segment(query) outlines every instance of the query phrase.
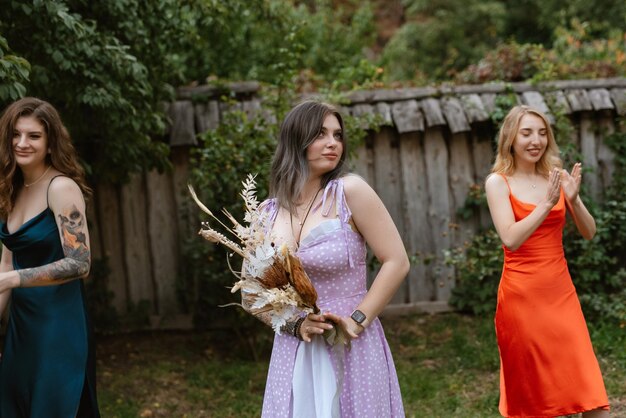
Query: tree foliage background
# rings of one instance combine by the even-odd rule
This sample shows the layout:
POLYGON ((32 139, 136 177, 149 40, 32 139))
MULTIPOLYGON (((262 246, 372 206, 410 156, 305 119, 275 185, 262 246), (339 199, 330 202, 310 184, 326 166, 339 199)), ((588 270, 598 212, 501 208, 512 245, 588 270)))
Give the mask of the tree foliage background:
MULTIPOLYGON (((592 2, 585 0, 354 0, 112 0, 97 2, 84 0, 3 0, 0 10, 0 108, 25 95, 39 96, 58 107, 72 134, 92 180, 123 182, 134 172, 152 168, 163 170, 169 168, 165 104, 174 99, 176 86, 243 80, 261 81, 267 102, 273 103, 278 119, 298 93, 318 92, 332 98, 349 89, 441 83, 479 83, 496 80, 509 81, 626 76, 626 2, 618 0, 592 2)), ((226 191, 238 186, 234 180, 225 186, 223 178, 241 179, 252 164, 263 175, 265 157, 270 155, 276 127, 239 116, 216 131, 205 134, 195 156, 194 181, 206 190, 222 190, 221 197, 237 195, 226 191), (255 146, 237 147, 237 139, 255 141, 255 146)), ((216 272, 222 261, 206 264, 206 250, 199 251, 196 243, 186 253, 190 266, 197 265, 180 286, 189 286, 189 277, 196 275, 195 284, 229 280, 216 272)), ((198 303, 197 312, 206 312, 207 303, 198 303)), ((225 207, 235 203, 218 201, 225 207)))
POLYGON ((386 0, 228 0, 112 0, 100 3, 83 0, 5 0, 0 10, 0 106, 25 95, 40 96, 60 108, 90 172, 99 178, 122 182, 132 172, 148 168, 166 169, 168 149, 162 140, 167 124, 162 104, 173 99, 175 86, 218 80, 257 80, 286 91, 339 90, 390 83, 423 84, 442 81, 481 82, 497 79, 516 80, 535 78, 624 75, 626 10, 624 1, 610 0, 599 3, 577 0, 565 3, 555 0, 386 0))

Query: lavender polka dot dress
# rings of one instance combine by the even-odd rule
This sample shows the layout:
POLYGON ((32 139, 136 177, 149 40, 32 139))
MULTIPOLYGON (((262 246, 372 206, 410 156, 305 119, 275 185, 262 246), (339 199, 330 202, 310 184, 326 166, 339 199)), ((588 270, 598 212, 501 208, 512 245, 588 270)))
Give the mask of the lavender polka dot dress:
MULTIPOLYGON (((302 241, 297 253, 318 293, 318 305, 322 311, 329 311, 342 316, 349 316, 366 294, 366 249, 363 237, 352 229, 349 223, 351 213, 345 200, 342 178, 330 182, 325 189, 321 206, 323 215, 327 216, 334 203, 338 218, 327 220, 318 225, 302 241)), ((398 379, 390 350, 380 321, 376 318, 353 342, 350 350, 343 348, 343 359, 337 359, 337 354, 327 346, 326 351, 331 361, 336 379, 340 381, 339 408, 341 418, 359 418, 404 417, 404 413, 398 379), (342 368, 343 376, 336 376, 342 368), (340 360, 344 367, 338 366, 340 360)), ((262 414, 264 418, 293 417, 293 383, 295 358, 300 353, 299 344, 311 344, 300 341, 291 335, 275 335, 266 386, 262 414)), ((271 212, 271 218, 275 220, 277 209, 275 202, 270 201, 267 207, 271 212)))

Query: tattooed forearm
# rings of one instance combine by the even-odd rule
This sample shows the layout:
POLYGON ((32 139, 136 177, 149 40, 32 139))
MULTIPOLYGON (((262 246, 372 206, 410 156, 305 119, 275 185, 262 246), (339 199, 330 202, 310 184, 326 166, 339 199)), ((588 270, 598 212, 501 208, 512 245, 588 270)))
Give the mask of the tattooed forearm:
POLYGON ((21 287, 26 287, 49 284, 57 284, 61 282, 83 277, 89 272, 90 262, 90 252, 87 244, 86 227, 86 220, 84 215, 74 205, 68 208, 58 215, 62 239, 62 245, 65 258, 43 266, 18 270, 21 287))

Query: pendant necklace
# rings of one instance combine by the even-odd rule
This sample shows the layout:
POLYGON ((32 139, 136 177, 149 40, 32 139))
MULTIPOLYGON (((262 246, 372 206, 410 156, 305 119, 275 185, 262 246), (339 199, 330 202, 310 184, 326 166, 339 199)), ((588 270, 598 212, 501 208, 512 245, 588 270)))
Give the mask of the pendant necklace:
MULTIPOLYGON (((321 189, 322 188, 318 189, 308 206, 308 208, 302 221, 299 221, 298 223, 300 227, 299 231, 296 238, 296 243, 297 247, 299 247, 301 235, 304 223, 305 223, 307 219, 313 205, 318 195, 321 190, 321 189)), ((293 230, 293 215, 290 211, 290 221, 292 232, 293 230)))
POLYGON ((53 165, 49 165, 48 167, 41 176, 34 181, 28 184, 25 182, 24 181, 24 185, 27 189, 28 188, 36 184, 45 176, 52 166, 53 165))
MULTIPOLYGON (((531 187, 534 189, 536 189, 536 185, 534 181, 531 178, 531 176, 525 176, 529 179, 531 187)), ((534 175, 533 173, 533 177, 534 179, 534 175)))

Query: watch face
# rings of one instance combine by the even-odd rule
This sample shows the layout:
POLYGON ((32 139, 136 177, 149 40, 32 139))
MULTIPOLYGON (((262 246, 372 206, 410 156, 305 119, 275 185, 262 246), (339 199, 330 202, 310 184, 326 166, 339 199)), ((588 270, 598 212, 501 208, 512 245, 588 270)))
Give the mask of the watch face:
POLYGON ((359 324, 361 324, 366 318, 365 314, 359 310, 355 310, 352 314, 351 317, 353 320, 359 324))

